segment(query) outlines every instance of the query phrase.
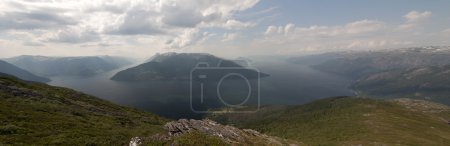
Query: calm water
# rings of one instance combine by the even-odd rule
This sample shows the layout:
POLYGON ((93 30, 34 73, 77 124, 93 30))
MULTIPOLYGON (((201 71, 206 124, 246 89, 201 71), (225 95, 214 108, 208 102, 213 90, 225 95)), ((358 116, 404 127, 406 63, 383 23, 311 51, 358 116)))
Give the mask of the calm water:
MULTIPOLYGON (((61 86, 70 88, 90 94, 117 104, 133 107, 155 113, 159 115, 171 118, 199 118, 203 115, 193 113, 190 104, 190 81, 158 81, 133 83, 129 82, 121 82, 109 80, 118 70, 92 77, 71 77, 63 76, 50 78, 53 80, 48 84, 57 86, 61 86)), ((353 92, 347 88, 351 81, 342 77, 315 70, 307 66, 289 63, 275 60, 269 61, 254 61, 253 66, 257 68, 262 72, 270 74, 270 76, 260 80, 260 100, 261 104, 301 104, 318 99, 332 96, 349 95, 353 95, 353 92)), ((241 86, 244 82, 232 82, 222 83, 221 90, 222 96, 239 96, 244 100, 248 92, 244 92, 239 90, 248 86, 241 86)), ((206 99, 204 102, 208 103, 208 106, 198 106, 202 110, 216 107, 221 105, 215 104, 220 100, 206 99)), ((205 98, 212 97, 216 98, 216 87, 205 92, 205 98)), ((256 93, 248 102, 255 103, 256 99, 256 93)), ((233 99, 230 99, 227 103, 234 103, 233 99)), ((200 91, 199 87, 192 90, 200 91)))

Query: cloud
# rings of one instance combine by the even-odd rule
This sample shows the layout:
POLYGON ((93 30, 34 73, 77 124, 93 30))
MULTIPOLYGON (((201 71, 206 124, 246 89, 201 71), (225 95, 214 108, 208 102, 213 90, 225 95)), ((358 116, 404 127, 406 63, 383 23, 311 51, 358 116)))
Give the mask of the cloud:
POLYGON ((111 25, 111 29, 106 31, 106 32, 110 34, 123 35, 152 35, 163 34, 164 30, 159 26, 157 21, 153 13, 153 16, 151 12, 142 10, 134 10, 126 13, 119 24, 120 25, 112 26, 111 25))
POLYGON ((195 29, 186 29, 180 34, 175 37, 170 39, 165 42, 168 46, 166 47, 170 48, 177 49, 183 48, 192 44, 196 42, 203 41, 204 41, 209 38, 212 34, 205 32, 201 33, 199 30, 195 29))
POLYGON ((352 22, 342 26, 318 26, 316 25, 308 27, 295 27, 295 25, 291 23, 286 24, 286 26, 268 26, 264 33, 266 36, 283 34, 285 35, 289 34, 316 37, 331 37, 336 36, 357 35, 361 35, 381 30, 386 27, 383 22, 372 20, 363 20, 359 21, 352 22))
POLYGON ((33 11, 35 12, 6 12, 2 14, 0 14, 0 30, 17 29, 34 29, 53 28, 62 27, 68 25, 73 25, 77 24, 77 22, 70 18, 64 17, 55 13, 38 11, 33 11))
POLYGON ((279 29, 277 27, 272 25, 273 26, 268 26, 265 32, 263 33, 266 35, 273 35, 277 33, 277 29, 279 29))
POLYGON ((47 34, 50 35, 43 39, 44 41, 48 42, 67 43, 79 43, 92 42, 101 40, 101 39, 97 33, 92 31, 88 31, 73 29, 66 29, 64 30, 60 30, 53 34, 47 34))
POLYGON ((268 36, 272 35, 281 34, 288 34, 294 32, 296 28, 295 25, 296 24, 289 23, 287 24, 285 25, 287 26, 277 26, 279 27, 272 25, 267 27, 266 31, 263 33, 268 36))
POLYGON ((182 7, 186 5, 181 4, 178 4, 174 5, 164 5, 162 8, 162 22, 168 25, 174 26, 177 27, 188 27, 192 28, 197 26, 199 24, 204 21, 211 21, 217 18, 212 15, 208 16, 203 16, 202 12, 200 10, 196 9, 193 7, 182 7))
POLYGON ((231 19, 229 20, 227 20, 222 26, 227 29, 242 29, 251 27, 255 26, 255 24, 250 22, 242 22, 237 20, 231 19))
POLYGON ((422 21, 428 18, 432 15, 432 12, 428 11, 420 12, 416 11, 412 11, 403 16, 405 17, 404 18, 409 22, 415 22, 422 21))
POLYGON ((44 44, 36 42, 27 41, 23 43, 23 45, 28 46, 37 47, 41 47, 46 46, 44 44))
POLYGON ((209 1, 187 0, 170 0, 142 1, 116 0, 112 1, 106 0, 82 1, 55 1, 51 0, 33 1, 17 0, 19 1, 4 1, 0 2, 0 31, 19 30, 31 32, 36 35, 35 38, 42 38, 42 35, 46 36, 41 43, 79 43, 99 41, 106 37, 111 38, 115 38, 119 41, 133 39, 130 37, 150 37, 155 41, 169 40, 170 43, 157 43, 168 45, 163 47, 172 47, 179 48, 194 44, 202 40, 204 34, 208 34, 204 29, 221 29, 234 30, 252 27, 256 25, 255 22, 239 20, 234 15, 255 6, 260 0, 225 0, 209 1))
POLYGON ((234 40, 238 38, 238 33, 225 33, 223 36, 223 37, 222 41, 225 42, 234 40))
MULTIPOLYGON (((254 38, 246 48, 257 48, 262 52, 270 52, 284 54, 311 52, 321 52, 335 50, 360 49, 374 49, 390 47, 394 48, 399 47, 417 46, 418 45, 438 43, 441 44, 443 39, 441 34, 443 34, 449 30, 443 31, 438 35, 434 35, 434 33, 429 33, 426 35, 415 35, 420 30, 416 29, 409 31, 399 31, 397 28, 398 25, 387 24, 386 22, 375 20, 364 19, 362 20, 351 22, 341 25, 315 25, 303 27, 298 27, 292 23, 288 23, 285 25, 275 26, 277 25, 269 25, 262 34, 260 38, 254 38), (281 49, 277 49, 273 50, 273 48, 283 48, 281 49), (426 37, 429 39, 422 39, 426 37)), ((424 17, 429 14, 425 13, 421 13, 422 18, 414 17, 414 22, 425 20, 424 17)))
POLYGON ((421 12, 415 11, 411 11, 403 16, 406 20, 407 21, 403 24, 399 26, 399 28, 405 30, 409 30, 417 27, 424 24, 432 15, 432 12, 428 11, 421 12))
MULTIPOLYGON (((295 14, 282 14, 282 7, 272 7, 266 8, 262 5, 255 7, 259 0, 214 0, 210 1, 188 0, 111 0, 73 1, 45 0, 34 1, 24 0, 17 0, 13 1, 0 1, 0 37, 2 41, 0 48, 46 48, 46 52, 39 49, 20 49, 24 50, 58 54, 67 54, 64 52, 79 53, 111 53, 144 56, 157 52, 163 52, 167 49, 179 49, 177 51, 220 51, 227 53, 240 53, 244 51, 257 55, 258 53, 267 54, 282 53, 286 54, 329 50, 348 49, 366 49, 402 46, 444 44, 450 39, 450 30, 442 31, 447 21, 435 19, 441 24, 433 24, 437 29, 427 27, 430 19, 434 14, 430 11, 412 11, 397 18, 405 20, 400 24, 394 24, 387 21, 369 19, 365 19, 330 25, 325 24, 305 26, 301 21, 310 21, 301 19, 290 22, 283 22, 285 16, 295 14), (46 47, 37 47, 43 45, 46 47)), ((11 55, 15 51, 8 51, 11 55)))
POLYGON ((295 31, 295 25, 291 23, 287 24, 284 28, 284 34, 286 34, 291 33, 295 31))

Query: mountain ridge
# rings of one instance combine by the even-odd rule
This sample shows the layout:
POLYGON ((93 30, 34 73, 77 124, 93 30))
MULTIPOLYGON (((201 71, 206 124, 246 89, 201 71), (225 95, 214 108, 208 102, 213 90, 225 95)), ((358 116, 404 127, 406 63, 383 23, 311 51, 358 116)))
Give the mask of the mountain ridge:
MULTIPOLYGON (((148 60, 150 62, 145 62, 137 66, 123 70, 114 75, 111 79, 118 81, 140 81, 163 80, 189 80, 191 71, 201 63, 207 67, 223 67, 242 68, 242 70, 247 70, 242 73, 245 73, 257 73, 263 77, 268 76, 267 74, 261 73, 244 67, 230 60, 223 59, 210 54, 202 53, 180 53, 168 52, 170 53, 157 54, 152 57, 148 60)), ((217 73, 219 72, 216 68, 217 73)))
POLYGON ((38 76, 31 73, 25 70, 7 62, 2 60, 0 60, 0 72, 3 73, 12 75, 16 76, 21 79, 24 80, 34 81, 39 82, 49 82, 50 80, 50 79, 43 77, 38 76))
POLYGON ((113 70, 123 66, 131 64, 129 60, 121 57, 111 56, 84 56, 62 57, 38 56, 27 55, 24 55, 5 59, 5 61, 20 67, 33 73, 38 75, 51 77, 54 76, 92 76, 101 73, 113 70))

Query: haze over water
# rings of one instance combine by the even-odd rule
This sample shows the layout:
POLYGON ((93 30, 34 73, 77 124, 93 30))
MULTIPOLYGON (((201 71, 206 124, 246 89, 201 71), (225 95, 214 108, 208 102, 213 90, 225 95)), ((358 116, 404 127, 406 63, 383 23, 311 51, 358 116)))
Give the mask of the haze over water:
MULTIPOLYGON (((81 77, 65 76, 53 77, 50 85, 67 87, 99 97, 117 104, 133 107, 156 113, 159 115, 171 118, 200 118, 201 115, 193 113, 190 108, 190 81, 160 81, 138 82, 121 82, 108 79, 123 68, 117 70, 91 77, 81 77)), ((351 81, 343 77, 322 72, 311 68, 305 65, 293 64, 280 60, 253 60, 253 66, 262 72, 271 75, 260 80, 260 100, 262 105, 284 105, 301 104, 318 99, 333 96, 353 95, 353 92, 347 88, 351 81)))

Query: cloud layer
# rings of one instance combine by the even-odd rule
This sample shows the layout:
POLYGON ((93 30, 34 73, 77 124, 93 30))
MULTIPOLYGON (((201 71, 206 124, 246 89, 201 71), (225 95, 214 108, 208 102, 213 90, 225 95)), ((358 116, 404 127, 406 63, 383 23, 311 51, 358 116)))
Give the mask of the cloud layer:
POLYGON ((214 1, 180 0, 176 1, 156 0, 151 1, 105 0, 83 1, 63 1, 44 0, 35 2, 27 1, 5 1, 0 3, 0 31, 19 31, 28 32, 36 35, 36 41, 45 41, 57 43, 81 43, 99 41, 108 36, 118 36, 139 35, 143 37, 155 36, 166 40, 167 46, 160 47, 183 47, 201 36, 199 30, 203 28, 208 28, 239 29, 251 27, 253 24, 236 20, 233 15, 238 12, 253 7, 259 0, 248 0, 244 1, 238 0, 214 1))
POLYGON ((341 24, 304 26, 297 21, 287 22, 271 22, 270 18, 296 14, 280 14, 276 12, 283 8, 272 6, 256 10, 252 10, 260 0, 213 0, 209 1, 189 0, 100 0, 82 1, 42 0, 38 1, 18 0, 0 1, 0 50, 4 56, 27 54, 61 55, 82 54, 101 54, 139 56, 146 57, 156 52, 173 51, 222 53, 257 55, 262 54, 289 54, 335 50, 356 49, 368 49, 422 45, 450 45, 450 27, 439 30, 430 29, 435 23, 434 12, 412 10, 402 15, 397 16, 401 23, 389 22, 376 19, 362 19, 341 24))

